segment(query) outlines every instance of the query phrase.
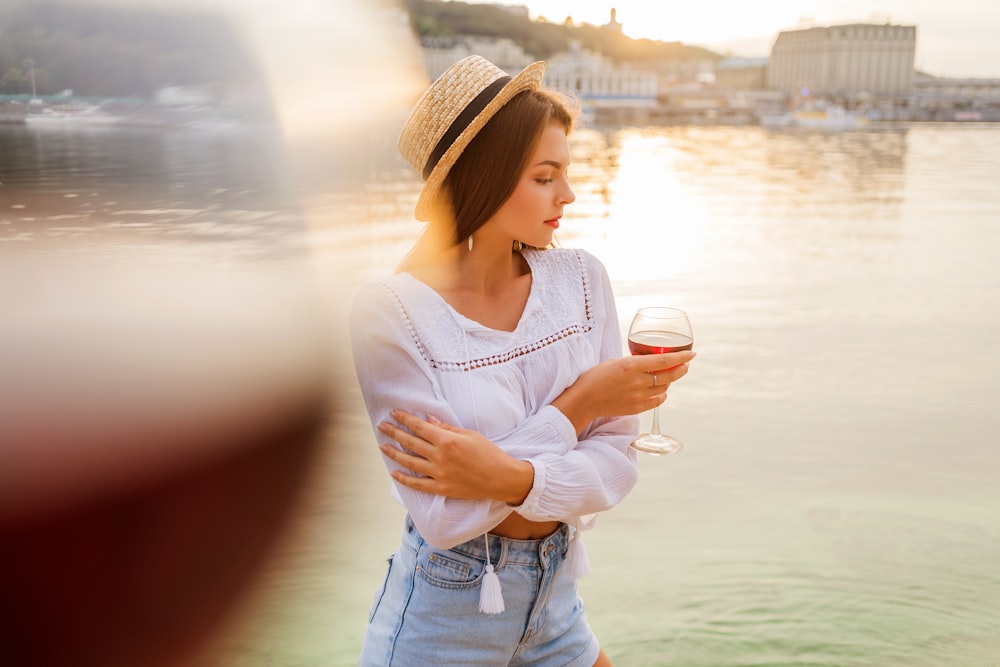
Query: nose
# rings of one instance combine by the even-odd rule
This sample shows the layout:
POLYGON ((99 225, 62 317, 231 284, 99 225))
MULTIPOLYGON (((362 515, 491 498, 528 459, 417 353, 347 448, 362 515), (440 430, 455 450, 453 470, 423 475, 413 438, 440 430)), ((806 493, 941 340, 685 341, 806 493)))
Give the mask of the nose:
POLYGON ((570 186, 569 181, 564 179, 563 182, 563 186, 559 193, 561 204, 569 204, 575 201, 576 195, 570 186))

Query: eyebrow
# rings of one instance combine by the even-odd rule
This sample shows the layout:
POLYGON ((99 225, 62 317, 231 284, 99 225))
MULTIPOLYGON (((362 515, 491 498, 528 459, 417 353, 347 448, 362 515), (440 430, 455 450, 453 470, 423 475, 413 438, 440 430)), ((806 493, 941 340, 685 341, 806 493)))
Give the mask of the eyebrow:
POLYGON ((541 166, 551 166, 554 168, 559 169, 563 168, 563 164, 557 161, 553 160, 544 160, 532 166, 536 166, 534 167, 541 166))

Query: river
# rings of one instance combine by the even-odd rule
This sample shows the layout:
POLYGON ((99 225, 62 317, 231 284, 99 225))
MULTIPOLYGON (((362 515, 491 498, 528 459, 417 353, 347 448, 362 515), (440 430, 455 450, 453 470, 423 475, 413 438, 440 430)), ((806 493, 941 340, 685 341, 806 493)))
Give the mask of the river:
MULTIPOLYGON (((915 124, 837 133, 738 127, 583 128, 573 135, 571 176, 577 195, 558 232, 560 245, 586 248, 603 260, 614 283, 622 329, 639 305, 675 305, 690 312, 699 356, 660 414, 666 429, 687 442, 681 455, 640 458, 641 478, 634 492, 586 537, 593 571, 580 583, 591 623, 618 667, 819 666, 996 667, 1000 662, 1000 356, 1000 254, 1000 126, 989 124, 915 124)), ((289 532, 226 626, 193 667, 353 665, 374 588, 398 539, 403 510, 394 504, 351 373, 343 321, 353 290, 363 281, 390 271, 418 230, 410 215, 420 183, 392 153, 392 140, 372 140, 364 158, 315 170, 291 165, 280 137, 266 133, 0 127, 0 256, 42 255, 52 245, 99 258, 189 252, 218 265, 291 262, 307 268, 328 312, 335 357, 330 376, 337 398, 332 431, 289 532)))

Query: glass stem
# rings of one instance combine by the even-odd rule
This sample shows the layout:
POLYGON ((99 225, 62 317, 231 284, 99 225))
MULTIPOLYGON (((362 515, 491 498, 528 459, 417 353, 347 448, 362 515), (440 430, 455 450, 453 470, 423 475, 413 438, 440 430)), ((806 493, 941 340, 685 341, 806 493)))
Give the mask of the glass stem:
POLYGON ((652 423, 651 428, 651 435, 661 435, 659 423, 659 405, 653 411, 652 423))

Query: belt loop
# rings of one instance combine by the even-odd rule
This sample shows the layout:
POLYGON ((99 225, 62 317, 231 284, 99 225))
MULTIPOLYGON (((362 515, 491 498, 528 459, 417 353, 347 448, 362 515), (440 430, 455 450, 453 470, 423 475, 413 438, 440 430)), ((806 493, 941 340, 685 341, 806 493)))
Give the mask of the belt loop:
POLYGON ((499 539, 500 544, 499 555, 497 561, 497 566, 501 567, 505 565, 508 559, 509 551, 509 541, 501 537, 497 539, 499 539))

